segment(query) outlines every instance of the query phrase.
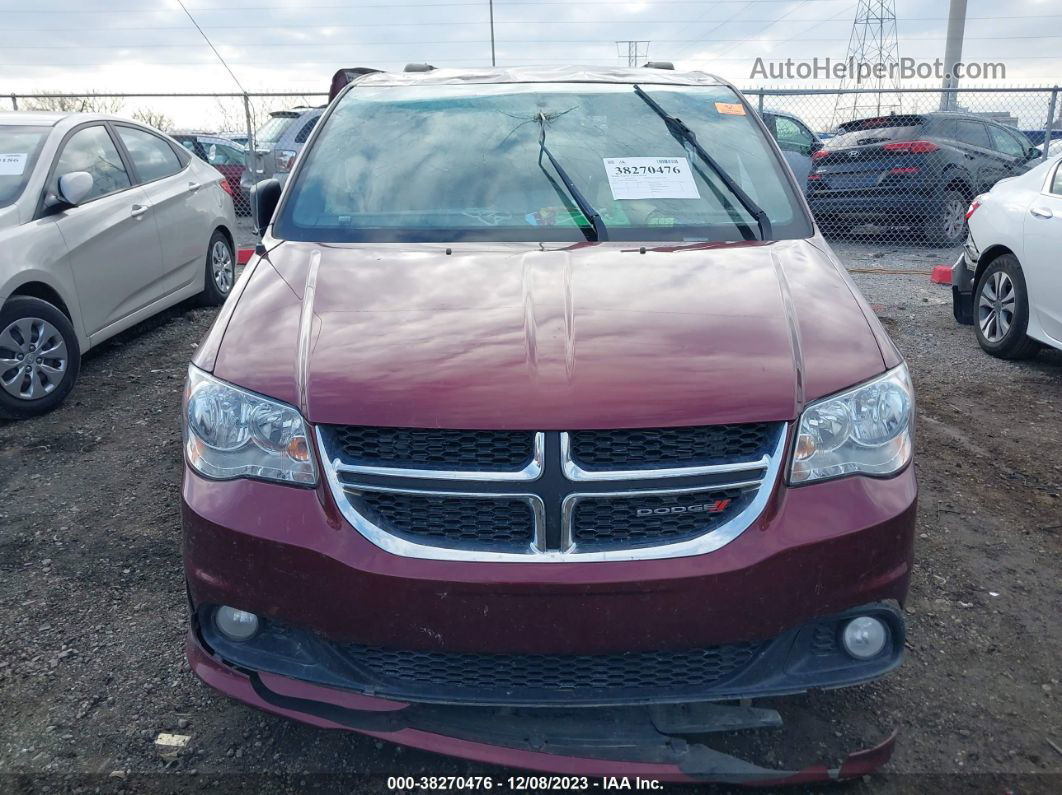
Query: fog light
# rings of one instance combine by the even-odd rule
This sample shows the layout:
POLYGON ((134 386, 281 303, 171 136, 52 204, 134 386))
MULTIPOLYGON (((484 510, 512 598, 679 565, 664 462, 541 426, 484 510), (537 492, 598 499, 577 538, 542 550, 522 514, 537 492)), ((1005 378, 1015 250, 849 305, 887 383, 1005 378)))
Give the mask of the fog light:
POLYGON ((887 638, 887 631, 883 623, 877 619, 866 616, 861 616, 850 621, 846 626, 843 632, 843 644, 848 654, 857 659, 869 659, 879 654, 885 646, 887 638))
POLYGON ((215 611, 214 622, 218 630, 228 639, 239 642, 246 641, 255 635, 259 627, 259 618, 253 613, 237 609, 227 606, 222 606, 215 611))

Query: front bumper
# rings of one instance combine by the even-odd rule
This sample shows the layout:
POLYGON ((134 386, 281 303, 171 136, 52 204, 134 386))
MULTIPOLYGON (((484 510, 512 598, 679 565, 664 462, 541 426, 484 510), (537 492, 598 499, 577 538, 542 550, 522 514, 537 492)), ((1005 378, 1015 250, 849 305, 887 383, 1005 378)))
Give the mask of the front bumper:
POLYGON ((550 706, 600 708, 732 700, 789 695, 815 689, 831 689, 875 680, 894 670, 903 659, 905 628, 902 612, 887 604, 873 604, 815 620, 766 641, 683 651, 589 655, 513 655, 410 651, 331 642, 309 632, 263 620, 255 637, 236 643, 220 633, 213 622, 213 606, 200 607, 192 622, 197 641, 232 668, 276 675, 396 701, 468 707, 526 707, 538 712, 550 706), (889 634, 883 652, 868 660, 855 660, 844 651, 840 635, 855 616, 871 616, 882 622, 889 634))
MULTIPOLYGON (((193 669, 207 683, 248 704, 319 726, 351 729, 421 748, 482 761, 551 772, 698 779, 714 771, 729 780, 777 782, 779 774, 700 747, 659 741, 646 721, 668 704, 728 700, 843 686, 880 677, 900 663, 903 646, 903 616, 881 603, 904 600, 910 575, 917 490, 912 466, 890 479, 852 477, 795 488, 778 487, 760 519, 726 546, 708 554, 675 559, 565 564, 456 562, 398 557, 375 546, 344 521, 325 488, 305 489, 245 480, 216 483, 186 471, 183 492, 186 578, 196 617, 208 616, 211 605, 229 605, 259 614, 267 626, 287 627, 306 656, 277 665, 277 658, 240 656, 215 636, 212 644, 197 620, 188 645, 193 669), (417 688, 370 676, 335 651, 353 645, 412 655, 514 655, 522 658, 573 655, 681 655, 738 643, 756 648, 752 661, 703 688, 594 692, 589 689, 503 695, 486 689, 417 688), (834 654, 838 623, 858 607, 880 611, 890 625, 890 650, 869 664, 845 664, 834 654), (532 712, 554 729, 549 750, 503 744, 478 720, 490 709, 492 726, 501 707, 532 712), (416 707, 397 723, 367 724, 351 712, 390 712, 416 707), (579 706, 575 711, 598 722, 567 725, 554 712, 579 706), (622 750, 602 755, 601 746, 615 747, 617 736, 600 730, 605 724, 622 733, 622 750), (835 645, 818 656, 823 647, 823 625, 835 645), (431 717, 422 724, 407 721, 413 714, 431 717)), ((814 781, 888 759, 889 742, 844 767, 814 769, 814 781)))
MULTIPOLYGON (((610 776, 681 782, 707 781, 759 786, 853 779, 873 772, 890 759, 895 741, 895 732, 875 747, 849 754, 838 766, 820 764, 794 771, 762 767, 699 743, 688 742, 683 736, 780 726, 781 720, 773 710, 709 705, 661 706, 637 709, 526 710, 438 707, 391 701, 266 673, 236 670, 205 648, 193 631, 188 634, 187 653, 193 672, 207 684, 248 705, 321 728, 348 730, 415 748, 479 762, 567 776, 592 777, 610 776)), ((575 788, 588 789, 590 784, 575 782, 575 788)))

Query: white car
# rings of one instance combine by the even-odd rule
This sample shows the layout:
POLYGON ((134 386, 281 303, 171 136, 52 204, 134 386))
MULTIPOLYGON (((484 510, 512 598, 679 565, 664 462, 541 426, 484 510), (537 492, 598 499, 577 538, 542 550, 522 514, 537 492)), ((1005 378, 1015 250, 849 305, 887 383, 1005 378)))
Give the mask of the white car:
POLYGON ((123 119, 92 114, 22 113, 0 113, 0 417, 12 420, 53 410, 74 386, 82 353, 117 333, 182 300, 197 295, 210 304, 221 304, 232 289, 235 277, 233 202, 222 175, 171 139, 150 128, 123 119))
POLYGON ((1012 359, 1031 357, 1042 344, 1062 349, 1062 157, 1053 157, 1022 175, 997 182, 990 191, 975 198, 967 213, 969 232, 963 253, 952 269, 954 313, 958 321, 973 324, 981 347, 994 356, 1012 359))

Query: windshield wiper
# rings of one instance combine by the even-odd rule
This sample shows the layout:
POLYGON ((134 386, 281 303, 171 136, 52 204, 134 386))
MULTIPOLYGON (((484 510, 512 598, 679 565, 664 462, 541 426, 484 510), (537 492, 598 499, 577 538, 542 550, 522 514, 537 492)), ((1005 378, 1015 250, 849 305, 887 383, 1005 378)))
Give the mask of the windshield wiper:
POLYGON ((766 213, 734 180, 726 171, 699 143, 694 132, 679 119, 671 115, 638 85, 634 85, 634 91, 654 112, 664 120, 673 136, 683 142, 688 143, 704 163, 709 166, 748 212, 757 220, 761 240, 767 240, 772 234, 771 222, 766 213))
POLYGON ((568 190, 583 216, 593 225, 596 241, 608 241, 607 230, 600 215, 590 204, 576 186, 570 177, 552 154, 545 144, 545 130, 546 116, 540 111, 536 119, 540 126, 540 155, 539 162, 541 167, 541 154, 544 153, 568 190))

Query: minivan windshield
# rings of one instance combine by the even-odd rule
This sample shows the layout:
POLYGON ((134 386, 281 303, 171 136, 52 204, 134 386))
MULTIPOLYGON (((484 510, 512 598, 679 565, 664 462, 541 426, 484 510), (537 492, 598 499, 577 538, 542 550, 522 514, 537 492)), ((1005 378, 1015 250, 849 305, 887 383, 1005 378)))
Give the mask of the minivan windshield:
POLYGON ((42 126, 0 125, 0 207, 10 205, 19 198, 34 168, 41 146, 50 128, 42 126))
MULTIPOLYGON (((723 179, 630 85, 595 82, 408 86, 355 86, 337 102, 290 186, 272 233, 279 238, 322 242, 577 241, 597 239, 593 224, 578 207, 581 202, 599 216, 610 240, 728 241, 759 238, 757 219, 723 179), (577 202, 568 182, 584 199, 577 202), (542 150, 543 129, 549 156, 542 150)), ((704 150, 769 218, 773 239, 809 237, 811 225, 771 146, 733 90, 723 86, 643 85, 642 89, 669 115, 687 124, 704 150)))

